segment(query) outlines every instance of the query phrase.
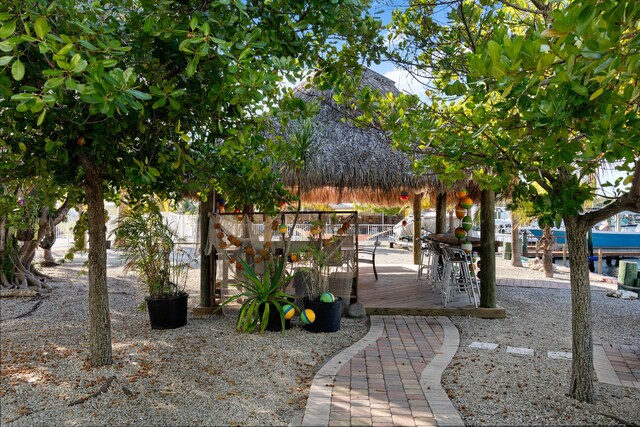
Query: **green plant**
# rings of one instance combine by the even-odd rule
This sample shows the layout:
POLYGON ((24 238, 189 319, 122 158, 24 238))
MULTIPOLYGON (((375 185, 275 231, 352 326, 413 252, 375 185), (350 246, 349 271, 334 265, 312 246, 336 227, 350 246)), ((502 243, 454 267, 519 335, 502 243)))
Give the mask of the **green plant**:
POLYGON ((148 288, 149 298, 154 299, 178 295, 184 293, 184 286, 178 285, 183 272, 191 264, 184 261, 185 251, 174 250, 177 236, 165 222, 160 212, 141 209, 136 209, 125 213, 119 219, 114 233, 118 243, 117 248, 120 252, 125 262, 125 271, 133 270, 137 272, 140 279, 148 288))
POLYGON ((247 298, 242 304, 236 325, 238 331, 251 333, 257 330, 262 334, 267 326, 271 310, 276 309, 279 314, 283 335, 285 330, 285 320, 283 306, 290 303, 296 311, 300 310, 291 302, 292 297, 283 291, 287 284, 291 280, 291 276, 285 273, 284 269, 285 261, 284 257, 279 257, 274 261, 270 259, 265 262, 265 274, 258 275, 252 267, 242 258, 237 259, 243 267, 235 274, 240 283, 234 286, 242 288, 242 292, 229 298, 224 302, 223 306, 241 298, 247 298))
POLYGON ((305 266, 297 269, 301 272, 306 272, 304 283, 306 295, 312 300, 318 299, 321 294, 328 291, 328 285, 329 267, 342 264, 342 254, 340 248, 341 238, 334 238, 326 240, 317 239, 300 248, 299 258, 305 266))

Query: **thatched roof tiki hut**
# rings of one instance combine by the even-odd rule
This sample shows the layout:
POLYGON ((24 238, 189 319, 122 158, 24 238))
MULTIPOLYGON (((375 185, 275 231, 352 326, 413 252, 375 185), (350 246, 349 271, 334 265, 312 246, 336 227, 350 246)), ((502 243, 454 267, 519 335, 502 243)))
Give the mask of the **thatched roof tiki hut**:
MULTIPOLYGON (((348 105, 338 104, 334 99, 332 90, 323 91, 304 83, 295 88, 295 95, 306 101, 318 103, 321 107, 314 119, 315 133, 315 147, 307 161, 302 177, 302 201, 314 203, 339 203, 343 201, 351 201, 390 206, 401 204, 400 194, 406 192, 413 197, 414 227, 414 236, 420 236, 421 199, 425 194, 436 204, 436 233, 444 233, 446 229, 447 198, 450 202, 456 201, 455 190, 467 187, 473 200, 480 201, 480 193, 474 182, 466 180, 451 187, 444 186, 435 174, 415 174, 412 169, 412 160, 409 155, 393 148, 389 136, 379 129, 369 126, 362 126, 357 123, 358 110, 348 105)), ((493 194, 483 193, 482 213, 483 221, 483 253, 488 254, 494 250, 493 217, 495 203, 493 194)), ((364 68, 358 88, 366 87, 384 94, 400 94, 393 81, 371 70, 364 68)), ((485 287, 494 288, 488 293, 495 294, 495 266, 491 257, 487 256, 484 283, 485 287)), ((289 170, 284 179, 292 187, 296 186, 294 171, 289 170)), ((414 244, 414 263, 419 263, 419 248, 414 244)))
MULTIPOLYGON (((367 203, 386 206, 395 206, 405 203, 400 197, 401 193, 408 193, 412 199, 414 215, 414 235, 419 236, 421 231, 420 216, 420 206, 423 195, 430 197, 437 207, 437 232, 446 232, 446 196, 454 189, 445 187, 434 174, 415 174, 412 169, 412 160, 409 155, 392 147, 390 137, 380 129, 358 123, 359 111, 349 105, 339 104, 335 101, 333 90, 321 91, 305 82, 295 88, 295 95, 301 99, 319 104, 319 113, 314 117, 315 143, 306 164, 302 177, 302 200, 309 203, 339 203, 343 201, 367 203)), ((382 94, 400 94, 393 81, 371 70, 364 68, 358 88, 367 87, 382 94)), ((285 180, 292 188, 296 186, 295 171, 289 169, 285 174, 285 180)), ((419 248, 414 248, 414 263, 419 263, 419 248)), ((466 184, 461 182, 459 188, 466 184)))

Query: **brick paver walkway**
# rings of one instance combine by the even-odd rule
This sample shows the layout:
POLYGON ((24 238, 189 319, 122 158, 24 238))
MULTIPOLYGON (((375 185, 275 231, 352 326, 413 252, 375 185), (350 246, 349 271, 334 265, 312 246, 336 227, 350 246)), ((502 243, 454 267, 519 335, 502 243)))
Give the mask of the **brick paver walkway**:
POLYGON ((610 362, 614 372, 620 384, 618 385, 640 388, 640 345, 626 345, 603 343, 602 346, 603 350, 610 362))
POLYGON ((424 426, 463 425, 462 420, 440 385, 441 375, 455 353, 459 342, 457 331, 449 319, 441 317, 371 316, 371 332, 362 340, 336 356, 319 371, 313 381, 302 425, 321 425, 424 426))

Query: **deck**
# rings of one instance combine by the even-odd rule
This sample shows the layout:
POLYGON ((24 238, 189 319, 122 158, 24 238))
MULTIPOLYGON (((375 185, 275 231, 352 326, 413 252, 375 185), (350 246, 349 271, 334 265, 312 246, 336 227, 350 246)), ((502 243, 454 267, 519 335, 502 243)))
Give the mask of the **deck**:
POLYGON ((372 267, 360 267, 357 288, 358 302, 363 303, 368 315, 410 315, 433 316, 468 316, 486 318, 506 318, 506 311, 501 308, 490 309, 486 308, 477 308, 470 303, 467 294, 459 294, 444 307, 439 293, 432 291, 427 283, 423 280, 417 281, 417 266, 409 264, 377 265, 379 279, 375 280, 372 267))

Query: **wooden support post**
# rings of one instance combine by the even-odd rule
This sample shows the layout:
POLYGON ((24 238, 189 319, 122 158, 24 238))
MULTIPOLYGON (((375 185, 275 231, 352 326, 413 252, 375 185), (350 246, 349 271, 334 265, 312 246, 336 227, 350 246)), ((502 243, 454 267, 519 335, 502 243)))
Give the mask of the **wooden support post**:
POLYGON ((418 265, 420 261, 420 243, 417 239, 421 238, 421 229, 422 231, 421 222, 421 211, 422 193, 418 193, 413 195, 413 217, 414 221, 413 232, 413 260, 415 265, 418 265))
POLYGON ((211 315, 215 310, 215 272, 211 269, 215 268, 213 264, 215 263, 213 254, 207 256, 205 253, 209 231, 209 213, 214 212, 215 195, 212 190, 208 195, 206 202, 201 200, 199 208, 200 248, 199 252, 200 260, 200 305, 192 310, 194 315, 211 315))
POLYGON ((564 244, 562 246, 562 254, 563 266, 567 267, 567 246, 568 245, 564 244))
POLYGON ((490 190, 483 190, 481 194, 481 247, 480 251, 481 263, 480 275, 481 289, 480 307, 491 308, 496 308, 496 271, 495 248, 495 193, 490 190))
POLYGON ((438 193, 436 197, 436 216, 435 233, 446 233, 447 208, 446 203, 446 193, 438 193))

